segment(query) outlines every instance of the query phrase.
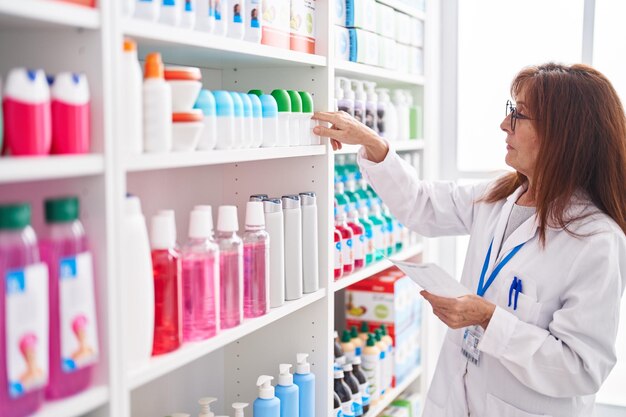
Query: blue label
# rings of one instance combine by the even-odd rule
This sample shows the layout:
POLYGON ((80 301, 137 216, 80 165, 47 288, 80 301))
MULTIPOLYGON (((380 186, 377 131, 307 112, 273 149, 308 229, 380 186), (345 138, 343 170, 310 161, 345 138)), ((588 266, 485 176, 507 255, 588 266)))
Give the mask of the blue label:
POLYGON ((60 270, 59 274, 60 280, 71 279, 77 279, 77 269, 76 260, 75 256, 70 258, 62 258, 60 261, 60 270))
POLYGON ((176 6, 176 4, 175 0, 163 0, 162 6, 176 6))
POLYGON ((357 403, 358 402, 353 402, 352 406, 353 412, 355 416, 362 416, 363 414, 363 410, 362 405, 357 403))
POLYGON ((366 230, 366 235, 368 239, 372 239, 373 237, 373 233, 372 229, 368 229, 370 230, 366 230))
POLYGON ((352 247, 352 239, 347 239, 347 245, 348 247, 352 247))
POLYGON ((335 246, 337 250, 341 250, 341 242, 337 242, 335 246))
POLYGON ((11 271, 8 271, 6 277, 6 291, 7 295, 11 295, 15 294, 24 293, 26 288, 25 287, 25 277, 24 270, 15 270, 11 271))
POLYGON ((363 406, 368 406, 370 403, 370 396, 365 394, 362 394, 362 402, 363 406))
POLYGON ((365 242, 365 235, 361 234, 359 237, 359 241, 363 243, 365 242))

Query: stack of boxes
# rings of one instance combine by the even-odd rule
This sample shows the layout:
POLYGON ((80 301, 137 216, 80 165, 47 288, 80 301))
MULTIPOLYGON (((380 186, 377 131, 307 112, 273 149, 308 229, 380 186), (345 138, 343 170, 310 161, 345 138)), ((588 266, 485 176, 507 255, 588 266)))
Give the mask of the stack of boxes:
POLYGON ((379 328, 381 324, 385 324, 394 342, 394 377, 393 386, 403 381, 405 377, 419 365, 421 360, 421 322, 422 298, 419 294, 419 288, 412 280, 396 268, 391 268, 367 279, 354 284, 346 289, 345 297, 347 329, 356 326, 360 329, 362 322, 366 322, 369 326, 370 331, 379 328))
POLYGON ((262 5, 262 36, 261 43, 267 45, 313 54, 315 53, 315 0, 263 0, 262 5))
POLYGON ((380 415, 380 417, 417 417, 421 416, 421 393, 404 392, 394 401, 380 415))
POLYGON ((387 5, 371 0, 335 0, 335 54, 338 60, 344 60, 396 70, 400 72, 412 74, 423 74, 423 52, 424 22, 419 19, 398 11, 387 5))

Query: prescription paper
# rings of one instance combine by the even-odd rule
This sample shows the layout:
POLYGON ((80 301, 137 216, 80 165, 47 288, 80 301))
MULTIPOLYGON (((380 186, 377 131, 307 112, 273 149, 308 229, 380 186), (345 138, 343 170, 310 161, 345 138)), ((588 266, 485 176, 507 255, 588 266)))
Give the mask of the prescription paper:
POLYGON ((461 296, 473 293, 450 275, 437 265, 432 263, 420 264, 399 261, 389 260, 422 288, 435 295, 452 298, 460 297, 461 296))

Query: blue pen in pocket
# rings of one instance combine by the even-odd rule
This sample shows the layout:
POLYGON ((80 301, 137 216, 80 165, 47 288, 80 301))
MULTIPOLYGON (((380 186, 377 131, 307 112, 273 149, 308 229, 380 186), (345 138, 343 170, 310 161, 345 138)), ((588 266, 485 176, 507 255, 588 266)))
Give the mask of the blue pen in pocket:
POLYGON ((513 301, 513 306, 514 312, 517 308, 517 304, 519 293, 523 292, 522 291, 522 280, 517 278, 518 277, 514 277, 509 290, 508 305, 508 307, 511 307, 512 301, 513 301), (515 296, 513 300, 513 293, 514 292, 515 292, 515 296))

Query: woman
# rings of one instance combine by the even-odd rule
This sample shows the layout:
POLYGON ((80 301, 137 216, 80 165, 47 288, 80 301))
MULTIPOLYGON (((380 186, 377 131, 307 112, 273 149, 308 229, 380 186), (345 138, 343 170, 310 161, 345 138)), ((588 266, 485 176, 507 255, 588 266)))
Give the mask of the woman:
POLYGON ((620 301, 626 277, 626 121, 622 106, 608 79, 589 66, 548 64, 523 69, 512 82, 511 93, 517 105, 507 102, 507 114, 500 127, 506 134, 506 163, 517 171, 486 184, 462 186, 447 182, 420 182, 413 169, 402 161, 379 136, 344 113, 317 113, 314 118, 333 124, 332 128, 317 127, 315 133, 332 138, 335 150, 343 143, 363 145, 358 158, 363 174, 401 223, 426 236, 471 234, 461 282, 477 294, 452 299, 421 292, 441 320, 449 327, 425 405, 424 416, 458 417, 591 416, 595 395, 617 360, 614 346, 618 325, 620 301))

